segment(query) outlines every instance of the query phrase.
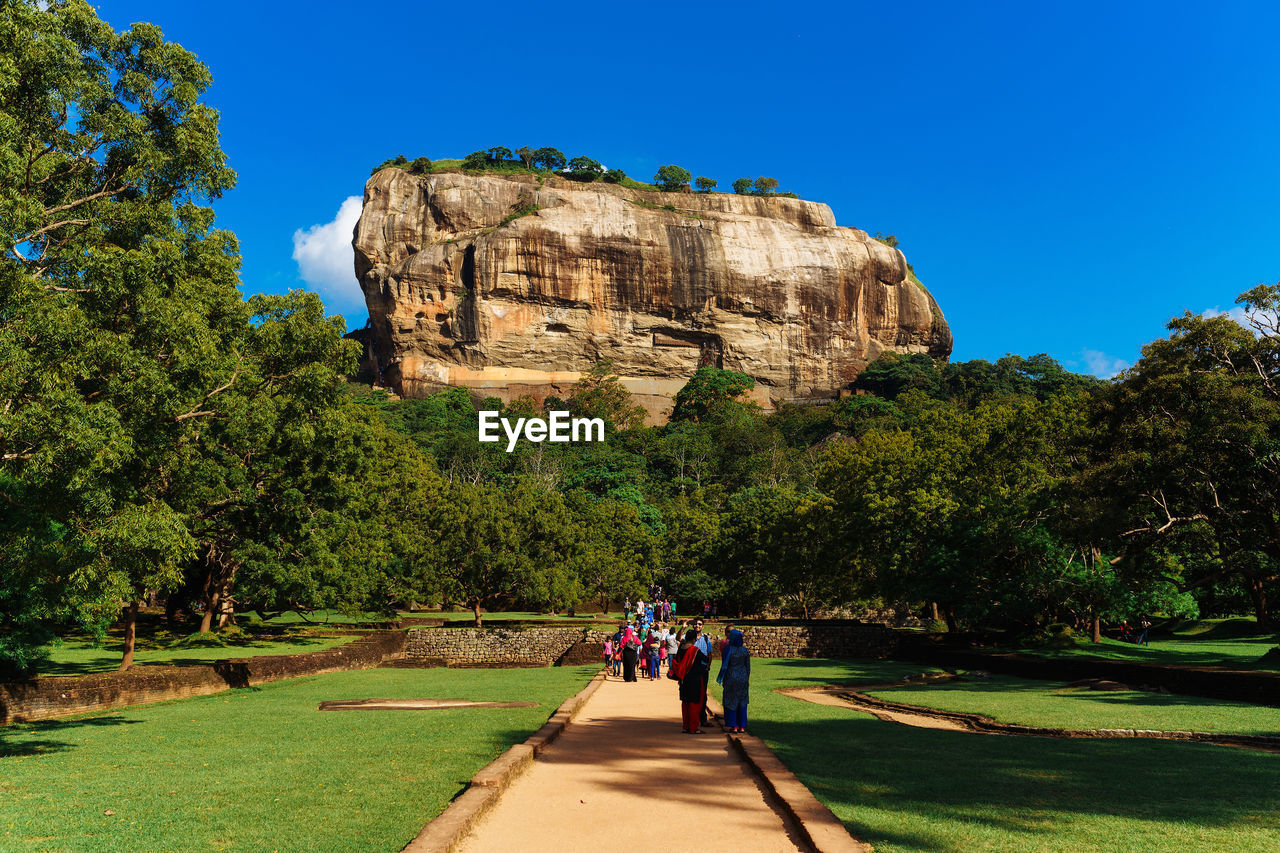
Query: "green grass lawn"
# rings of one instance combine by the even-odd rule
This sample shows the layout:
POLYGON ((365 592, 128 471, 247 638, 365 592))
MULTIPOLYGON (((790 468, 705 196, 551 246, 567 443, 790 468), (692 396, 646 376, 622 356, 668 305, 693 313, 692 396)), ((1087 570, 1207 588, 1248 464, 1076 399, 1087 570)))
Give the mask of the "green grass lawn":
POLYGON ((1273 633, 1259 633, 1253 617, 1230 617, 1169 623, 1152 632, 1149 645, 1140 645, 1107 638, 1096 644, 1090 643, 1087 638, 1077 638, 1077 645, 1066 649, 1027 648, 1018 650, 1051 658, 1088 657, 1123 661, 1195 666, 1223 666, 1241 669, 1280 669, 1280 660, 1261 661, 1262 656, 1280 643, 1280 637, 1273 633))
POLYGON ((1085 688, 1069 688, 1064 684, 1005 676, 994 676, 986 680, 975 680, 931 686, 906 686, 867 692, 881 699, 949 711, 981 714, 1005 723, 1068 729, 1128 728, 1168 731, 1197 731, 1222 733, 1280 735, 1280 709, 1240 702, 1138 691, 1096 691, 1085 688))
POLYGON ((563 700, 581 688, 598 666, 520 670, 374 669, 297 679, 252 688, 74 719, 0 728, 0 851, 398 851, 463 788, 473 774, 503 750, 534 732, 563 700), (372 698, 461 698, 477 700, 538 702, 534 708, 424 711, 318 712, 320 700, 372 698))
POLYGON ((1191 743, 1131 739, 1079 740, 993 736, 912 728, 882 721, 855 711, 813 704, 770 692, 774 688, 898 678, 919 666, 873 661, 756 660, 753 667, 750 726, 846 825, 881 851, 1144 851, 1186 848, 1215 851, 1272 851, 1280 849, 1280 756, 1191 743))
MULTIPOLYGON (((135 665, 189 665, 208 664, 218 660, 265 655, 305 653, 327 649, 353 641, 357 636, 323 637, 311 636, 301 633, 281 635, 261 635, 245 634, 228 638, 214 634, 205 643, 198 639, 170 640, 148 638, 140 641, 135 652, 135 665)), ((122 656, 121 642, 110 640, 100 646, 85 638, 72 638, 51 649, 48 663, 40 667, 40 674, 47 676, 75 675, 117 670, 122 656)))

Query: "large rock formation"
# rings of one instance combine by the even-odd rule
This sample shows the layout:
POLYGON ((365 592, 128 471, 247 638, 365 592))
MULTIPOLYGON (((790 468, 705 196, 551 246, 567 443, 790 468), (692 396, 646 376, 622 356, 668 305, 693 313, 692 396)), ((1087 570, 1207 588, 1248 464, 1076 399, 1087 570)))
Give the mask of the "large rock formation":
POLYGON ((923 352, 944 360, 951 351, 951 333, 934 298, 910 274, 903 255, 855 228, 837 226, 827 205, 794 199, 715 194, 641 192, 603 183, 577 184, 558 177, 440 174, 418 176, 390 167, 370 177, 354 239, 356 273, 370 310, 372 347, 385 382, 405 396, 421 396, 451 384, 504 398, 565 394, 583 371, 605 358, 656 421, 669 412, 671 398, 700 365, 714 365, 752 375, 761 404, 836 397, 867 363, 884 351, 923 352))

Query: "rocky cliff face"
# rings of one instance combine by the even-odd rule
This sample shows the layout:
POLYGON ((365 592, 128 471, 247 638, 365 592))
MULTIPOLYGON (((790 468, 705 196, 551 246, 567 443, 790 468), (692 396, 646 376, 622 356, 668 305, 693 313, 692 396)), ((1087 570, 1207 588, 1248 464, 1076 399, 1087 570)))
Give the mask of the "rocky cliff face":
POLYGON ((505 399, 566 393, 582 372, 605 357, 654 420, 664 420, 676 392, 702 364, 739 371, 754 377, 761 404, 836 397, 882 351, 923 352, 944 360, 951 351, 951 333, 933 296, 909 276, 904 256, 854 228, 837 226, 828 206, 803 200, 716 194, 639 192, 603 183, 579 184, 556 177, 441 174, 418 176, 390 167, 370 177, 354 239, 356 272, 370 311, 373 351, 381 366, 383 381, 405 396, 420 396, 453 384, 505 399))

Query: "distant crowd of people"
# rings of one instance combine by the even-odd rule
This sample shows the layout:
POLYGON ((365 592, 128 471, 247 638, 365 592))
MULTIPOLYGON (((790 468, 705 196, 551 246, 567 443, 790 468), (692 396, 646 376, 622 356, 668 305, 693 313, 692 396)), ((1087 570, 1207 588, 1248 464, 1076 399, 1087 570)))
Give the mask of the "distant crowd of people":
MULTIPOLYGON (((626 603, 626 619, 604 645, 604 662, 615 677, 620 676, 627 682, 637 682, 641 676, 655 682, 666 668, 666 677, 679 682, 683 729, 687 734, 702 734, 707 718, 706 700, 715 640, 705 630, 703 617, 674 623, 674 601, 664 600, 654 603, 637 602, 633 611, 630 599, 626 603)), ((750 656, 742 631, 730 627, 718 644, 721 660, 716 680, 722 685, 726 728, 732 732, 746 732, 746 710, 749 698, 750 656)))

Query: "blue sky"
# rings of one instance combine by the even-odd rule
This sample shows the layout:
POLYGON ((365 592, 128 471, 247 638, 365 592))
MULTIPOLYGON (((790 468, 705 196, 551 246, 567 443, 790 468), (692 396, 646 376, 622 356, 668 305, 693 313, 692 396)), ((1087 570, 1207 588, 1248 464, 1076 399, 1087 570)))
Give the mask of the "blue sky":
POLYGON ((552 145, 647 179, 661 163, 674 162, 728 184, 738 176, 774 175, 785 189, 832 205, 839 223, 894 234, 954 328, 956 360, 1048 352, 1074 369, 1106 374, 1132 361, 1173 314, 1231 307, 1236 294, 1259 282, 1280 280, 1280 63, 1280 4, 1259 2, 1181 3, 949 3, 945 2, 636 4, 101 2, 99 13, 119 30, 137 19, 151 21, 210 65, 215 81, 207 100, 222 111, 223 140, 240 185, 216 205, 221 225, 237 231, 244 257, 243 282, 249 293, 309 285, 354 327, 367 317, 353 276, 343 278, 350 221, 370 167, 395 154, 453 157, 493 145, 552 145))

